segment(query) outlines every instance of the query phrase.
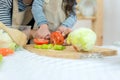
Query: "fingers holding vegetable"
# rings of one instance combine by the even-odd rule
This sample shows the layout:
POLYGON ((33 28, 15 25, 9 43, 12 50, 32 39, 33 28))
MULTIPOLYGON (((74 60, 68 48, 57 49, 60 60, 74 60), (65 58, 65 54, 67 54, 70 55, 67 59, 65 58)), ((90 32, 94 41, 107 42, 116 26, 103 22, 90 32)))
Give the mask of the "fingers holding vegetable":
POLYGON ((65 39, 67 36, 71 31, 71 29, 64 26, 60 26, 57 30, 58 32, 59 30, 64 37, 65 39))
POLYGON ((42 24, 44 25, 41 25, 39 29, 33 34, 33 38, 48 39, 49 39, 50 33, 49 28, 48 30, 48 25, 46 24, 42 24))
POLYGON ((41 49, 48 49, 61 50, 65 49, 65 46, 63 46, 64 41, 64 37, 63 36, 60 32, 56 31, 57 32, 52 32, 50 36, 50 42, 49 44, 49 40, 41 39, 34 39, 34 44, 35 42, 34 48, 41 49))

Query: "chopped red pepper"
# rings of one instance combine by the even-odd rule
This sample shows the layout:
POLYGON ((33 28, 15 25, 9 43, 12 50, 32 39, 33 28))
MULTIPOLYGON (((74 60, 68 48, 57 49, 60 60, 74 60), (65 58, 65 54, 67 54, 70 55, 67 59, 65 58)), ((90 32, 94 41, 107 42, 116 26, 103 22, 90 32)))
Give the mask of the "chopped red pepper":
POLYGON ((49 42, 49 40, 41 39, 35 39, 33 40, 35 44, 41 45, 44 44, 48 44, 49 42))
POLYGON ((50 42, 51 44, 55 44, 62 45, 64 43, 64 39, 63 35, 59 32, 52 32, 50 36, 50 42))

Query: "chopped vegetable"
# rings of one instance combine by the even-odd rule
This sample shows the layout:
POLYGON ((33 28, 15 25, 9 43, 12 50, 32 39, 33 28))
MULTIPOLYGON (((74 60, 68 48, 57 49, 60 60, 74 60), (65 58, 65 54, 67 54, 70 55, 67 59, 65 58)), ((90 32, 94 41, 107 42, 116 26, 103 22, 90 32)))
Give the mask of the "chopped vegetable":
POLYGON ((41 49, 51 49, 53 46, 53 44, 49 44, 37 45, 35 43, 34 48, 41 49))
POLYGON ((53 44, 44 44, 40 47, 43 49, 49 49, 53 48, 53 44))
POLYGON ((63 35, 59 32, 52 32, 50 36, 50 42, 51 44, 55 44, 62 45, 64 43, 64 39, 63 35))
POLYGON ((54 45, 52 44, 48 44, 48 49, 52 49, 54 45))
POLYGON ((43 45, 39 45, 35 44, 34 47, 34 48, 41 49, 41 46, 43 45))
POLYGON ((3 56, 7 56, 14 53, 14 50, 7 48, 0 48, 0 54, 3 56))
POLYGON ((49 42, 49 40, 41 39, 35 39, 32 41, 36 44, 40 45, 44 44, 48 44, 49 42))
POLYGON ((77 29, 73 31, 69 34, 67 38, 67 42, 68 44, 72 44, 75 50, 78 51, 83 50, 84 51, 88 51, 92 49, 95 44, 96 40, 96 33, 90 29, 88 28, 80 28, 78 29, 77 29))
POLYGON ((65 49, 65 46, 59 45, 54 45, 53 48, 55 50, 61 50, 65 49))
POLYGON ((48 46, 48 44, 43 44, 42 46, 41 44, 41 49, 48 49, 49 44, 48 46))
POLYGON ((2 61, 3 57, 0 53, 0 63, 2 61))
POLYGON ((52 49, 57 50, 61 50, 65 49, 65 46, 59 45, 48 44, 44 44, 42 45, 34 45, 34 48, 39 49, 52 49))

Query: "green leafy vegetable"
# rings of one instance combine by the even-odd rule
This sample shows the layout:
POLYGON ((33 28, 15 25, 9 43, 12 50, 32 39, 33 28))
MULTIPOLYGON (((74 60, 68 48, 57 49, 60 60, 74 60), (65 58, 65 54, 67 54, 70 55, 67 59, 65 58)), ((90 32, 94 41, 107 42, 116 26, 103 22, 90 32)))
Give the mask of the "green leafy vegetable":
POLYGON ((11 38, 8 34, 9 33, 7 33, 1 29, 0 30, 0 48, 9 48, 15 50, 16 48, 16 44, 11 38))
POLYGON ((67 42, 68 44, 72 44, 77 51, 84 50, 84 51, 88 51, 92 49, 96 41, 96 33, 90 29, 88 28, 80 28, 78 29, 77 29, 73 31, 69 34, 67 38, 67 42))

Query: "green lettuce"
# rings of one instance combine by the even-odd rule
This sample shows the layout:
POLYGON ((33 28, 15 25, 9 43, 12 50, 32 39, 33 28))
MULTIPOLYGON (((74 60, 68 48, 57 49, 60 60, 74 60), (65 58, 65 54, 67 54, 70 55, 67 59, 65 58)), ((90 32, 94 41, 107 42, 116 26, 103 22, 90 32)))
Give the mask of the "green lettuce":
POLYGON ((11 38, 8 34, 8 32, 7 34, 4 30, 0 29, 0 40, 1 44, 0 42, 0 48, 9 48, 15 50, 17 45, 11 38))
POLYGON ((67 38, 67 42, 68 44, 72 44, 77 50, 78 51, 82 50, 85 51, 90 51, 94 46, 96 42, 96 33, 90 29, 88 28, 81 28, 77 29, 73 31, 69 34, 67 38))

